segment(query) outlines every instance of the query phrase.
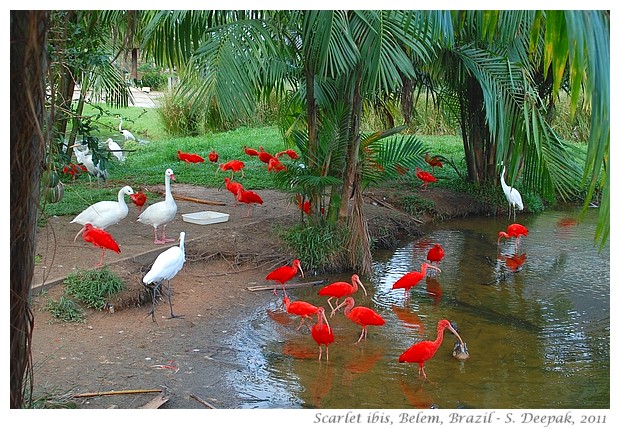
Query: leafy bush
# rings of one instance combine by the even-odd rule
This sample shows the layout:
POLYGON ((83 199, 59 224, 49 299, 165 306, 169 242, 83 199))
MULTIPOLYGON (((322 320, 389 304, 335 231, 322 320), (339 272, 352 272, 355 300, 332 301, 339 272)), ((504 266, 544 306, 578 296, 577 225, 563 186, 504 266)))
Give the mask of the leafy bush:
POLYGON ((167 81, 167 77, 165 73, 163 73, 161 69, 153 65, 147 64, 143 64, 138 69, 141 73, 141 86, 145 87, 149 87, 153 90, 158 91, 162 90, 166 87, 167 81))
POLYGON ((321 225, 309 226, 300 224, 282 232, 282 239, 290 246, 301 261, 305 271, 330 272, 337 272, 346 265, 347 251, 346 246, 341 245, 347 240, 348 231, 344 228, 332 225, 321 225))
POLYGON ((66 288, 65 290, 67 294, 74 297, 82 302, 89 308, 98 309, 100 310, 106 307, 109 297, 121 291, 124 286, 122 280, 114 273, 106 268, 97 270, 87 270, 75 272, 68 275, 64 283, 66 288))
POLYGON ((173 91, 167 91, 159 100, 160 105, 157 109, 159 116, 164 128, 169 135, 174 136, 198 136, 202 131, 201 125, 204 112, 203 108, 193 108, 193 102, 188 98, 184 97, 173 91))
POLYGON ((48 299, 45 308, 55 318, 67 322, 84 322, 84 316, 83 312, 75 302, 63 295, 58 300, 48 299))

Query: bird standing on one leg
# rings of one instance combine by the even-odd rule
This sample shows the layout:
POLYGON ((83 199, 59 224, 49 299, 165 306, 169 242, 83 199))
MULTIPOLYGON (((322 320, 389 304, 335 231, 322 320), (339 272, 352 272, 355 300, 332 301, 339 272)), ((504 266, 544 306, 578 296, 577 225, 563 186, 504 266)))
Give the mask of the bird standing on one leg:
POLYGON ((155 321, 155 304, 157 292, 163 281, 167 281, 168 285, 168 298, 170 309, 171 318, 182 318, 183 315, 174 315, 171 300, 171 294, 170 281, 183 267, 185 260, 185 232, 181 232, 179 238, 179 245, 171 247, 159 254, 148 273, 143 278, 143 282, 145 286, 153 283, 157 283, 153 289, 153 305, 149 314, 152 316, 153 321, 155 321))
POLYGON ((121 252, 119 246, 114 239, 109 233, 102 229, 93 227, 93 225, 87 222, 84 226, 82 236, 85 241, 91 243, 97 247, 99 247, 102 249, 100 262, 97 267, 103 266, 103 262, 105 249, 111 250, 117 253, 121 252))

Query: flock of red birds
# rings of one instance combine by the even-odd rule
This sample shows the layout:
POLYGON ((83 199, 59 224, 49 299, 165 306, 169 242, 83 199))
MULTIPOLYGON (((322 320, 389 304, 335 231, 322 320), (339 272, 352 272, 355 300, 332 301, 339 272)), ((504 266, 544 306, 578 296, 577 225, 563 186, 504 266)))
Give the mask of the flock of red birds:
MULTIPOLYGON (((301 317, 301 322, 297 329, 307 326, 319 349, 318 360, 322 359, 324 346, 327 361, 329 358, 329 347, 335 340, 333 330, 325 313, 325 307, 300 300, 291 301, 286 292, 286 284, 300 273, 304 276, 300 261, 296 259, 292 264, 279 267, 268 274, 265 279, 277 282, 273 292, 276 295, 278 286, 282 288, 284 295, 282 303, 287 313, 301 317), (307 323, 316 316, 316 322, 310 327, 307 323)), ((374 310, 368 307, 357 305, 353 296, 361 288, 367 297, 367 290, 357 274, 353 274, 350 282, 342 281, 337 281, 322 287, 316 294, 325 298, 331 310, 330 318, 334 316, 340 309, 344 307, 343 313, 347 319, 361 327, 361 332, 356 344, 367 338, 369 326, 381 326, 385 324, 385 319, 374 310)), ((465 359, 469 357, 465 344, 456 330, 449 321, 443 319, 438 322, 436 340, 418 342, 403 352, 399 358, 399 362, 408 362, 417 363, 419 367, 419 377, 427 379, 424 369, 425 362, 432 358, 443 341, 443 332, 446 328, 452 331, 458 339, 464 353, 456 358, 465 359)), ((410 289, 418 284, 426 275, 426 269, 432 269, 440 273, 439 264, 446 254, 440 243, 434 243, 428 251, 426 256, 428 262, 422 262, 420 272, 408 272, 393 284, 392 289, 404 289, 406 297, 410 289)))

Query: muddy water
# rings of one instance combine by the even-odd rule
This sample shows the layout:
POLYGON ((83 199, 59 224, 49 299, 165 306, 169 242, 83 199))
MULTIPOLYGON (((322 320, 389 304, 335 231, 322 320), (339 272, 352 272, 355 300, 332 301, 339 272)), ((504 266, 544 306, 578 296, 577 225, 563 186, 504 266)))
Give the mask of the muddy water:
MULTIPOLYGON (((466 218, 430 226, 423 237, 407 242, 393 252, 375 255, 374 275, 362 279, 368 291, 368 297, 360 290, 354 296, 356 304, 374 308, 385 320, 385 326, 370 326, 368 337, 356 343, 362 330, 339 312, 329 319, 336 341, 329 347, 329 361, 318 361, 318 348, 306 328, 298 329, 299 319, 286 314, 279 298, 275 297, 267 307, 257 309, 256 314, 234 340, 240 350, 237 358, 245 370, 228 374, 245 401, 241 408, 502 408, 610 408, 610 255, 608 246, 600 253, 592 241, 597 213, 593 208, 582 223, 575 224, 579 211, 552 211, 537 215, 519 215, 517 220, 529 228, 529 234, 517 246, 513 239, 497 245, 497 233, 508 225, 506 218, 466 218), (419 379, 417 365, 397 362, 401 353, 417 341, 435 339, 437 322, 447 318, 456 325, 470 352, 469 360, 459 362, 451 355, 456 336, 446 330, 443 344, 425 367, 429 381, 419 379), (447 252, 438 273, 429 273, 405 298, 403 290, 391 290, 393 283, 407 271, 418 271, 431 244, 439 242, 447 252)), ((317 296, 318 286, 289 290, 290 299, 304 300, 330 309, 325 298, 317 296)), ((351 272, 331 277, 327 281, 350 280, 351 272)))

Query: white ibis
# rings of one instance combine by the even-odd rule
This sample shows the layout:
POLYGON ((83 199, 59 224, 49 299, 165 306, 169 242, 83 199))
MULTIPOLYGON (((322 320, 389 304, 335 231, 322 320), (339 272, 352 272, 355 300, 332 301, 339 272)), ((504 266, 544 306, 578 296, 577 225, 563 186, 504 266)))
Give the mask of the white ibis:
POLYGON ((74 240, 85 230, 85 225, 90 223, 97 228, 104 229, 111 225, 117 224, 127 216, 129 209, 124 199, 125 195, 133 195, 135 191, 129 186, 125 186, 118 191, 118 201, 100 201, 89 206, 75 217, 70 223, 77 223, 84 226, 77 234, 74 240))
POLYGON ((115 142, 112 138, 108 138, 106 142, 109 149, 112 153, 120 162, 124 162, 125 160, 125 155, 122 149, 117 142, 115 142))
POLYGON ((147 286, 152 283, 156 283, 153 292, 153 305, 150 314, 155 322, 155 303, 158 288, 161 286, 162 282, 167 281, 168 285, 168 298, 170 309, 171 318, 182 318, 183 315, 174 315, 171 300, 171 296, 170 281, 183 267, 185 260, 185 249, 184 245, 185 237, 185 232, 181 232, 179 238, 179 245, 171 247, 159 254, 148 273, 143 278, 143 283, 147 286))
POLYGON ((95 165, 92 158, 92 154, 89 148, 84 145, 78 143, 70 147, 72 147, 78 163, 84 165, 91 175, 101 180, 106 180, 108 177, 108 172, 101 165, 101 160, 95 165))
POLYGON ((171 189, 170 180, 176 180, 175 176, 172 169, 167 169, 165 172, 165 200, 151 205, 142 212, 138 218, 139 222, 153 226, 154 230, 155 244, 163 244, 175 241, 174 239, 166 239, 165 232, 166 225, 174 219, 177 211, 177 205, 172 196, 171 189), (157 228, 161 225, 162 227, 162 234, 161 239, 157 239, 157 228))
POLYGON ((500 176, 501 185, 503 189, 506 198, 509 204, 508 218, 510 218, 510 214, 512 209, 514 212, 514 220, 516 220, 516 212, 517 208, 522 211, 524 207, 522 200, 520 192, 515 188, 507 185, 504 178, 506 168, 502 160, 501 164, 503 167, 502 172, 500 176))
POLYGON ((136 139, 131 132, 122 128, 122 125, 123 121, 122 116, 119 116, 120 120, 119 127, 118 126, 119 132, 121 132, 125 138, 125 140, 132 140, 136 141, 136 139))

